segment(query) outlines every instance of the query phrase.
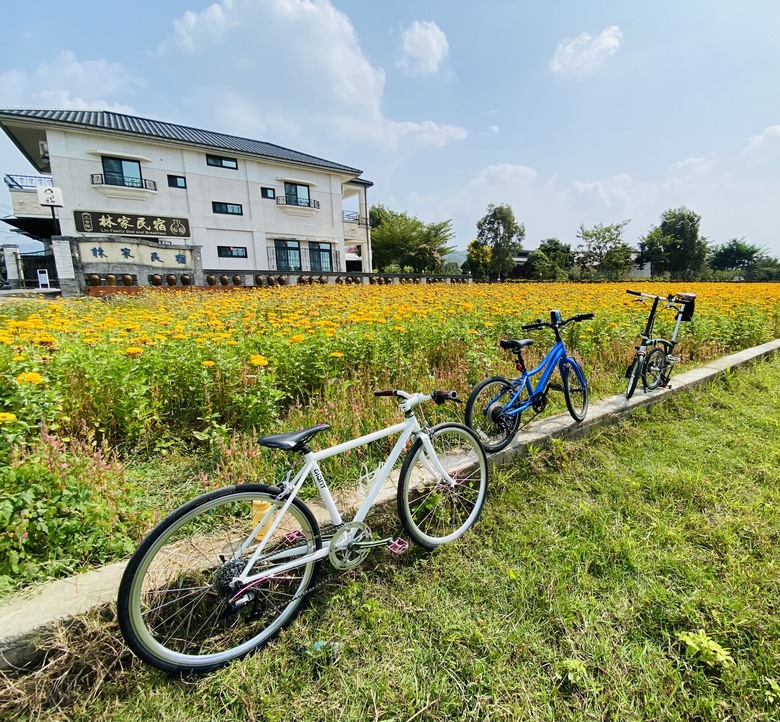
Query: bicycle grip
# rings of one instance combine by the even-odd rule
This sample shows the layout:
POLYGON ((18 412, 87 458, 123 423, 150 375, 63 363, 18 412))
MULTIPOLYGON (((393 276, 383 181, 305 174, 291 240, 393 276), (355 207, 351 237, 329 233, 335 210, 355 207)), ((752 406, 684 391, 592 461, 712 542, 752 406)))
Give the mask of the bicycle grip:
POLYGON ((590 320, 594 318, 595 314, 593 313, 586 313, 582 314, 576 314, 575 316, 575 320, 577 321, 581 321, 590 320))
POLYGON ((538 330, 542 328, 542 323, 541 319, 537 319, 534 323, 526 325, 521 326, 521 330, 538 330))
POLYGON ((397 394, 396 390, 374 390, 372 394, 376 397, 391 396, 396 396, 397 394))
POLYGON ((630 290, 626 290, 626 293, 637 296, 641 296, 642 295, 641 292, 630 290))
POLYGON ((457 391, 452 391, 434 390, 431 395, 432 400, 438 405, 442 404, 448 400, 455 401, 460 403, 461 401, 457 396, 457 391))

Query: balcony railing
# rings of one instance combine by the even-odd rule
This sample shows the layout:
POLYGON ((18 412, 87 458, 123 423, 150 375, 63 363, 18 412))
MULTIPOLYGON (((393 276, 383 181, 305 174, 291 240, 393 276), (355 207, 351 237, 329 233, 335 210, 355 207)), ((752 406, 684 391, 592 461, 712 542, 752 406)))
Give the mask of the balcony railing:
POLYGON ((315 209, 319 209, 320 205, 319 201, 305 198, 300 198, 295 195, 277 195, 276 199, 277 205, 286 205, 304 207, 315 209))
POLYGON ((52 186, 52 178, 45 176, 36 176, 14 175, 6 174, 4 177, 5 184, 11 189, 34 189, 40 186, 52 186))
POLYGON ((342 213, 343 221, 352 223, 356 223, 361 226, 368 226, 368 219, 364 216, 360 216, 359 212, 351 211, 343 211, 342 213))
POLYGON ((91 181, 92 185, 108 185, 143 189, 157 192, 157 185, 155 181, 134 177, 130 177, 117 174, 91 174, 91 181))

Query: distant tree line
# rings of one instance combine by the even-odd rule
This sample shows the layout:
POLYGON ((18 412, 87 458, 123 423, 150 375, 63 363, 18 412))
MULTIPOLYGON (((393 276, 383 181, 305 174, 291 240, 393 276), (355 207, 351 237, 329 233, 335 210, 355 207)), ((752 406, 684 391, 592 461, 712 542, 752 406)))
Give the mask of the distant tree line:
POLYGON ((581 224, 575 236, 581 241, 575 248, 556 238, 546 238, 528 256, 524 265, 515 261, 522 251, 526 233, 524 225, 517 221, 510 204, 488 205, 486 213, 477 223, 477 237, 468 246, 465 262, 459 265, 447 257, 455 249, 448 244, 454 237, 451 220, 426 223, 406 213, 393 211, 380 204, 371 207, 369 214, 374 266, 379 272, 402 272, 451 274, 468 273, 476 280, 488 281, 515 278, 565 281, 619 280, 628 277, 634 264, 641 268, 649 265, 652 278, 668 280, 741 280, 764 281, 780 280, 780 259, 769 256, 763 247, 747 243, 743 238, 734 238, 723 244, 713 244, 700 234, 701 217, 686 207, 664 210, 659 224, 639 239, 636 248, 624 240, 623 233, 629 220, 587 227, 581 224))

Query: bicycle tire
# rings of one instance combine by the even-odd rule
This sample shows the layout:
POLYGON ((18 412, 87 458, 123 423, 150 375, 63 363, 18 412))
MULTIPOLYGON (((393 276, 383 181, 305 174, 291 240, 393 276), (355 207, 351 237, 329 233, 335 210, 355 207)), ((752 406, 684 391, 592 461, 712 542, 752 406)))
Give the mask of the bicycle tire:
POLYGON ((582 369, 574 359, 566 358, 561 361, 560 369, 566 406, 573 419, 578 423, 582 423, 587 415, 588 405, 588 386, 582 369))
POLYGON ((666 355, 664 350, 656 345, 648 354, 643 367, 642 374, 643 384, 647 390, 654 390, 662 383, 666 369, 666 355))
POLYGON ((484 505, 488 483, 488 464, 485 452, 474 432, 464 425, 449 422, 437 425, 426 431, 441 466, 457 484, 453 486, 444 481, 427 456, 422 439, 417 439, 406 456, 400 472, 397 493, 397 508, 399 517, 407 533, 417 545, 430 550, 458 538, 476 522, 484 505))
POLYGON ((504 377, 494 376, 483 380, 473 389, 467 401, 465 411, 465 423, 476 435, 487 453, 495 453, 507 447, 516 434, 520 424, 520 414, 508 415, 504 413, 505 407, 501 402, 511 399, 513 391, 511 382, 504 377))
POLYGON ((633 395, 636 389, 643 368, 642 355, 637 354, 634 359, 629 370, 628 385, 625 396, 629 400, 633 395))
MULTIPOLYGON (((271 576, 245 589, 241 605, 230 602, 240 591, 227 586, 255 550, 260 531, 254 539, 248 539, 268 508, 256 504, 267 504, 280 507, 286 502, 277 499, 280 490, 259 483, 221 488, 192 500, 166 516, 146 537, 128 562, 120 584, 117 603, 119 628, 130 649, 145 662, 166 672, 208 672, 245 655, 267 642, 296 617, 316 576, 318 562, 309 562, 278 577, 271 576), (239 557, 241 544, 247 542, 249 547, 239 557)), ((253 573, 274 567, 266 561, 270 554, 283 554, 286 560, 321 549, 320 527, 308 507, 294 498, 272 535, 266 551, 256 562, 253 573)))

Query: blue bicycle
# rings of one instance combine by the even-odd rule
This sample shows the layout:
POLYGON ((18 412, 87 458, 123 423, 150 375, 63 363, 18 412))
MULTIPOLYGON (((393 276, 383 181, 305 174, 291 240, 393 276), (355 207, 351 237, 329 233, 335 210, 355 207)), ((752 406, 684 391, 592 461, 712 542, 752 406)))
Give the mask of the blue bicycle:
POLYGON ((546 409, 548 401, 547 395, 550 390, 562 391, 570 414, 576 422, 581 423, 585 418, 588 407, 588 390, 587 383, 580 365, 568 354, 560 333, 562 329, 571 323, 589 320, 594 317, 594 313, 578 314, 562 322, 559 310, 551 310, 549 324, 538 319, 535 323, 523 326, 523 330, 553 329, 556 342, 538 366, 531 370, 527 370, 522 354, 523 349, 533 344, 533 339, 513 340, 500 340, 500 347, 517 355, 516 367, 521 373, 514 381, 500 376, 494 376, 481 381, 470 394, 465 411, 465 422, 476 434, 487 452, 494 453, 508 446, 520 427, 521 413, 532 408, 534 417, 546 409), (551 383, 552 374, 558 367, 562 384, 551 383), (541 373, 536 386, 532 385, 531 378, 541 373))

